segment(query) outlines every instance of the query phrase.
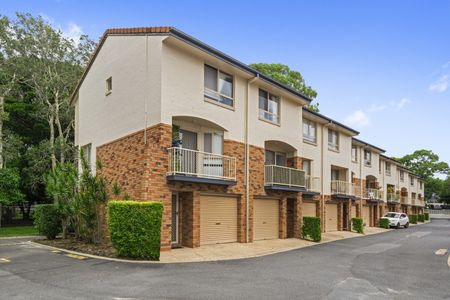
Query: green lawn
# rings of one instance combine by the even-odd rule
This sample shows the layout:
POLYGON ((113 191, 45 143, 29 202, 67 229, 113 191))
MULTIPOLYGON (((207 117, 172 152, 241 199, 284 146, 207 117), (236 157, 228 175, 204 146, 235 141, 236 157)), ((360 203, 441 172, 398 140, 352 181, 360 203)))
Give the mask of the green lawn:
POLYGON ((32 226, 19 226, 17 227, 0 227, 0 237, 25 236, 27 236, 38 235, 38 231, 32 226))

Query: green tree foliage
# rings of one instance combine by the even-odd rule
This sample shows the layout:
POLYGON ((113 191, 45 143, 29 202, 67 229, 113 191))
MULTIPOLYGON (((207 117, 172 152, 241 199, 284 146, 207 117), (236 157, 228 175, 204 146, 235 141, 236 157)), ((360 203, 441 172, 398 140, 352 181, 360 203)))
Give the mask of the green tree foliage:
POLYGON ((352 218, 352 229, 359 233, 363 234, 364 232, 364 222, 362 218, 352 218))
POLYGON ((7 205, 21 202, 24 198, 24 196, 20 189, 20 176, 18 170, 13 168, 4 168, 0 170, 0 205, 7 205))
MULTIPOLYGON (((305 81, 303 77, 300 72, 290 69, 288 65, 280 64, 254 63, 249 66, 264 74, 271 77, 276 80, 294 89, 308 97, 314 100, 317 96, 317 92, 310 86, 306 85, 305 81)), ((317 103, 315 104, 311 104, 308 108, 314 111, 319 112, 319 104, 317 103)))

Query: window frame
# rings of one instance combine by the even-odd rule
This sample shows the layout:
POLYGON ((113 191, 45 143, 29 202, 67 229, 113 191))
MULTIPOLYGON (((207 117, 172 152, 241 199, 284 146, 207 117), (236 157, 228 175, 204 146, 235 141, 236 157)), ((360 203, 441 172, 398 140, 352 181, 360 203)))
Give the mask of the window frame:
POLYGON ((404 178, 405 180, 404 176, 404 172, 405 171, 401 170, 399 172, 399 177, 401 182, 404 182, 404 178))
POLYGON ((336 152, 339 152, 340 146, 340 136, 338 131, 330 128, 328 128, 328 150, 336 152), (330 143, 330 134, 332 137, 333 133, 335 134, 336 138, 336 142, 334 145, 331 141, 330 143))
POLYGON ((287 165, 287 154, 283 152, 276 151, 265 149, 265 159, 264 164, 267 165, 272 165, 286 167, 287 165), (274 162, 273 164, 267 164, 267 152, 269 152, 273 154, 274 162), (276 162, 278 162, 277 157, 283 157, 284 161, 284 165, 280 165, 276 162))
POLYGON ((281 117, 281 100, 280 96, 278 96, 268 91, 261 88, 258 88, 258 116, 260 120, 268 122, 276 125, 280 125, 281 117), (273 101, 274 100, 270 100, 271 96, 275 97, 278 101, 277 102, 277 114, 272 113, 261 108, 260 107, 260 93, 261 91, 267 93, 267 99, 266 97, 267 103, 267 107, 269 107, 269 101, 273 101), (271 115, 275 115, 276 117, 276 121, 271 120, 265 117, 266 113, 271 115))
POLYGON ((357 163, 358 161, 358 149, 357 145, 352 145, 351 152, 351 158, 352 162, 357 163), (353 155, 354 154, 356 155, 353 155))
POLYGON ((204 62, 203 90, 204 100, 207 102, 228 108, 235 109, 235 76, 226 72, 225 72, 218 68, 212 66, 204 62), (221 73, 232 78, 232 96, 225 95, 219 92, 219 85, 220 73, 221 73), (206 67, 216 70, 216 79, 217 91, 215 91, 207 87, 206 88, 205 73, 206 67), (223 97, 231 101, 232 105, 227 104, 219 100, 223 97), (206 92, 217 95, 219 99, 215 98, 206 92))
POLYGON ((109 76, 105 81, 105 95, 107 96, 111 94, 112 92, 113 84, 112 80, 112 76, 109 76))
POLYGON ((317 123, 308 119, 304 119, 303 118, 302 123, 303 141, 310 143, 317 144, 317 123), (312 126, 314 129, 314 136, 310 135, 311 130, 312 126), (308 134, 305 135, 305 124, 307 127, 308 134))
POLYGON ((391 176, 391 163, 386 161, 385 162, 385 173, 387 176, 391 176))
POLYGON ((364 149, 364 165, 368 167, 371 167, 372 165, 372 152, 370 150, 364 149), (369 159, 367 159, 366 154, 369 154, 369 159))

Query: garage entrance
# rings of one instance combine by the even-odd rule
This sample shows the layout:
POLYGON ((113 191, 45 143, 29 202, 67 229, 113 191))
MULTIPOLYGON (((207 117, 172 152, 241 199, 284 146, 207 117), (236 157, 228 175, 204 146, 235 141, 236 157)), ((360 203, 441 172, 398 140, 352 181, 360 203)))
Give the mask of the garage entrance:
POLYGON ((279 238, 279 199, 255 199, 253 207, 253 239, 255 240, 275 239, 279 238))

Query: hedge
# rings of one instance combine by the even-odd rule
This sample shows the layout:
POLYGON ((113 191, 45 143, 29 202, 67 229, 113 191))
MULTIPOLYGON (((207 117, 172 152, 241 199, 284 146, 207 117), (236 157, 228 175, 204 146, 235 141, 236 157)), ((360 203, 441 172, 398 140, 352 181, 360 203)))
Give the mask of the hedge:
POLYGON ((113 247, 117 250, 119 256, 125 257, 155 260, 159 260, 160 254, 160 250, 161 230, 163 207, 162 203, 158 202, 124 201, 110 201, 108 204, 108 226, 113 247))
POLYGON ((33 217, 34 219, 34 227, 38 230, 40 234, 46 236, 48 240, 55 239, 58 234, 62 232, 61 223, 61 216, 55 204, 39 204, 41 205, 36 205, 33 217))
POLYGON ((409 218, 409 222, 412 224, 417 224, 418 219, 418 215, 412 214, 414 215, 410 215, 409 218))
POLYGON ((429 219, 429 213, 424 213, 424 219, 425 221, 429 221, 430 217, 429 219))
POLYGON ((390 224, 389 220, 384 218, 380 218, 379 221, 379 227, 382 228, 388 229, 390 228, 390 224))
POLYGON ((362 218, 352 218, 352 229, 358 233, 364 234, 364 222, 362 218))
POLYGON ((302 238, 307 239, 309 239, 315 242, 320 242, 321 240, 321 233, 320 218, 318 217, 305 217, 307 216, 303 217, 302 234, 302 238))
POLYGON ((418 222, 423 222, 421 223, 425 222, 425 218, 424 214, 418 214, 418 222))

